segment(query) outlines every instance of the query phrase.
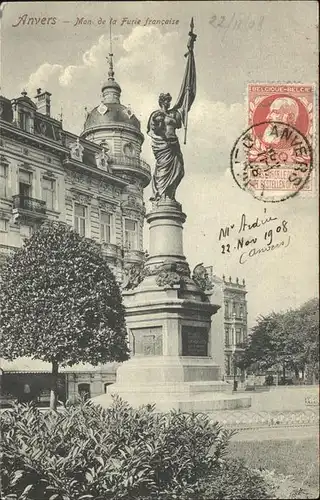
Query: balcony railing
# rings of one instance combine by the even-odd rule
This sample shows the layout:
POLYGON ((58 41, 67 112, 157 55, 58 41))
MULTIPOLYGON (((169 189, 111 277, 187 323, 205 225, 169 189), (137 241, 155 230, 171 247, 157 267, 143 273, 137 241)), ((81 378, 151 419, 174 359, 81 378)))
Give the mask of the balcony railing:
POLYGON ((109 160, 111 164, 111 165, 118 166, 129 166, 143 170, 149 173, 151 172, 150 166, 147 162, 140 158, 135 157, 131 157, 123 155, 109 155, 109 160))
POLYGON ((17 195, 13 196, 13 209, 24 210, 32 212, 39 214, 45 214, 46 212, 46 202, 42 200, 35 199, 30 197, 19 194, 20 195, 17 195))
POLYGON ((120 246, 107 242, 102 242, 101 245, 103 254, 104 254, 111 257, 120 258, 122 257, 122 254, 120 246))

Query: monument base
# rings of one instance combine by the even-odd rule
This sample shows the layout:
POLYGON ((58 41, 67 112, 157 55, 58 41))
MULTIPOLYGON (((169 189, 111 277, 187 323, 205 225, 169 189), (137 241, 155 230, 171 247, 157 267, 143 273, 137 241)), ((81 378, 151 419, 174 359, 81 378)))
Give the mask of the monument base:
POLYGON ((156 404, 156 412, 165 412, 174 409, 186 412, 210 412, 218 410, 230 410, 249 407, 251 403, 251 397, 236 396, 232 394, 232 385, 218 379, 219 368, 211 358, 197 358, 173 356, 157 356, 146 358, 134 357, 119 367, 117 374, 117 382, 108 387, 108 393, 94 398, 94 402, 104 407, 110 406, 112 399, 112 395, 117 395, 134 407, 149 404, 156 404))
POLYGON ((106 394, 94 398, 94 402, 106 407, 112 403, 112 395, 116 394, 135 407, 144 404, 156 404, 156 411, 167 411, 174 409, 183 411, 210 412, 217 410, 228 410, 247 407, 251 405, 251 398, 232 395, 232 385, 220 380, 220 368, 214 361, 213 337, 215 332, 210 332, 212 314, 216 313, 220 305, 211 303, 209 299, 210 293, 195 280, 190 277, 190 269, 183 254, 182 241, 182 226, 186 216, 182 211, 181 205, 171 199, 155 203, 152 210, 147 216, 147 220, 150 225, 150 254, 145 264, 144 278, 139 285, 133 287, 123 293, 129 339, 132 358, 118 367, 116 383, 108 387, 106 394))

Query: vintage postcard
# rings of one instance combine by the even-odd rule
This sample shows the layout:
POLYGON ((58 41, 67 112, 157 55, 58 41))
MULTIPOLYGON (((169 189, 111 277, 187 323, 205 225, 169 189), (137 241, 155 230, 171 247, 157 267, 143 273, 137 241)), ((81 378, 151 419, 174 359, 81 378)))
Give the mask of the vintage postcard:
POLYGON ((317 438, 319 421, 318 176, 318 4, 314 1, 276 1, 1 2, 0 186, 0 292, 1 414, 11 433, 7 443, 1 498, 83 499, 90 498, 272 498, 314 498, 319 495, 317 438), (189 419, 195 413, 236 432, 229 443, 231 460, 241 456, 260 478, 253 490, 235 473, 234 485, 222 457, 219 488, 215 474, 218 466, 201 450, 216 445, 213 429, 189 419), (103 414, 105 428, 83 398, 114 412, 103 414), (44 430, 44 423, 57 426, 62 451, 44 430), (189 456, 184 443, 199 435, 197 452, 189 456), (122 445, 108 428, 124 430, 122 445), (181 411, 186 421, 173 421, 171 411, 181 411), (168 461, 167 470, 156 453, 161 448, 168 461), (24 418, 30 433, 21 434, 20 421, 24 418), (28 483, 31 462, 38 477, 28 483), (59 427, 60 410, 70 424, 59 427), (166 425, 155 418, 157 411, 166 415, 166 425), (49 408, 59 411, 47 422, 49 408), (24 452, 13 446, 14 435, 24 452), (114 443, 114 448, 103 448, 102 443, 114 443), (37 442, 30 439, 41 428, 37 442), (73 413, 79 403, 83 413, 73 413), (75 432, 71 441, 67 427, 75 432), (205 478, 199 470, 209 470, 205 478))

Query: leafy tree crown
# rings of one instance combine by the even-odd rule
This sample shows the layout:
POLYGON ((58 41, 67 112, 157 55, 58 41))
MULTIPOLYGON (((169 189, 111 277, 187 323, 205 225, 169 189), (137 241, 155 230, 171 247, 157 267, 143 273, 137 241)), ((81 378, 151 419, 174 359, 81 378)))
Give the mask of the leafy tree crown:
POLYGON ((70 365, 81 362, 95 365, 111 361, 125 361, 128 357, 124 312, 120 289, 100 250, 100 245, 88 239, 82 237, 68 226, 60 222, 47 222, 40 227, 22 247, 9 257, 1 271, 0 282, 0 348, 3 356, 10 360, 22 356, 28 356, 50 362, 55 362, 63 366, 70 365))

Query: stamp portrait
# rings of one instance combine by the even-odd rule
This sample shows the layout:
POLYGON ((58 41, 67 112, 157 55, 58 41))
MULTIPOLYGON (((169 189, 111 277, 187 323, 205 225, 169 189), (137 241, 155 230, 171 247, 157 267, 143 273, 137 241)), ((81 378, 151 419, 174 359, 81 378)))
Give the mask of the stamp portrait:
POLYGON ((248 130, 242 136, 242 164, 239 160, 241 156, 239 148, 234 147, 233 152, 237 157, 233 159, 232 171, 237 183, 241 179, 241 187, 250 191, 255 198, 271 202, 282 201, 299 193, 312 193, 313 122, 314 100, 314 85, 290 84, 249 84, 248 89, 248 130), (236 168, 241 169, 241 173, 235 173, 236 168))

